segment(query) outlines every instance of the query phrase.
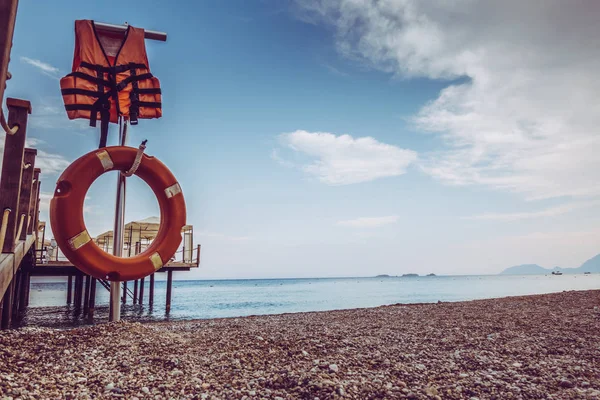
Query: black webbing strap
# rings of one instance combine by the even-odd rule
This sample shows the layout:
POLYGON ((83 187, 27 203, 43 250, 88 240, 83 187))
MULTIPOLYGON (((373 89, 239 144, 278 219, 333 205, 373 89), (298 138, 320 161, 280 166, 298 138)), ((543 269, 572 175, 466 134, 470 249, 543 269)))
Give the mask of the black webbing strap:
POLYGON ((134 78, 131 83, 132 83, 132 90, 130 93, 130 99, 131 103, 129 112, 130 122, 131 125, 138 125, 139 103, 138 81, 135 80, 136 74, 136 69, 131 67, 130 72, 130 78, 134 78))
POLYGON ((66 76, 71 76, 83 79, 96 84, 99 85, 104 85, 109 87, 113 87, 115 85, 111 82, 103 79, 99 79, 90 75, 77 71, 76 72, 72 72, 66 76))
POLYGON ((137 63, 132 63, 115 66, 106 67, 101 65, 96 65, 81 61, 80 66, 105 73, 112 74, 116 74, 127 71, 133 69, 148 69, 145 64, 137 63))
POLYGON ((86 80, 97 85, 98 91, 75 88, 61 90, 63 95, 83 95, 98 98, 93 104, 73 104, 65 105, 66 111, 79 110, 90 110, 90 126, 95 127, 100 112, 101 126, 100 147, 106 147, 110 117, 110 100, 112 96, 118 106, 118 93, 128 85, 132 83, 130 114, 130 123, 135 126, 138 122, 139 108, 144 107, 161 108, 161 102, 141 102, 139 98, 140 94, 161 94, 161 88, 153 88, 141 89, 137 86, 139 81, 149 79, 154 76, 149 72, 137 75, 136 69, 149 69, 145 64, 135 63, 106 67, 81 61, 80 66, 96 71, 96 77, 79 71, 73 72, 67 75, 86 80), (116 83, 116 74, 126 71, 130 71, 130 75, 119 83, 116 83), (108 80, 104 79, 104 74, 108 74, 108 80), (106 87, 110 89, 106 92, 104 91, 106 87))
POLYGON ((149 88, 145 89, 141 88, 139 90, 138 88, 138 93, 143 94, 161 94, 161 89, 159 88, 149 88))
MULTIPOLYGON (((101 118, 100 136, 99 147, 100 148, 106 147, 107 143, 108 132, 110 119, 110 106, 107 99, 102 103, 102 107, 100 112, 101 118)), ((104 84, 98 84, 98 95, 99 99, 104 97, 104 84)), ((104 73, 99 67, 97 70, 97 75, 99 80, 104 80, 104 73)), ((94 116, 93 119, 94 126, 97 115, 96 111, 93 111, 94 116)), ((90 114, 90 124, 92 124, 92 117, 90 114)), ((109 77, 111 76, 109 72, 109 77)))
POLYGON ((162 103, 160 102, 145 102, 139 101, 138 103, 139 107, 156 108, 160 108, 162 107, 162 103))

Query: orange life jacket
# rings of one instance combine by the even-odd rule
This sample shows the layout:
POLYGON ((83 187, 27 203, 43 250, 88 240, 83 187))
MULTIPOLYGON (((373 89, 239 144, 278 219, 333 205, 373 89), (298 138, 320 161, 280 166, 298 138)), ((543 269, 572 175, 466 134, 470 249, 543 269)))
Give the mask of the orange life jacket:
POLYGON ((83 118, 90 119, 90 126, 96 126, 96 120, 100 119, 107 131, 109 122, 117 123, 119 116, 129 117, 131 125, 137 124, 139 118, 149 119, 162 117, 161 100, 161 92, 159 80, 150 73, 144 38, 144 30, 129 26, 123 35, 111 36, 99 35, 92 20, 76 20, 75 25, 75 47, 72 72, 61 79, 60 84, 64 103, 69 119, 83 118))

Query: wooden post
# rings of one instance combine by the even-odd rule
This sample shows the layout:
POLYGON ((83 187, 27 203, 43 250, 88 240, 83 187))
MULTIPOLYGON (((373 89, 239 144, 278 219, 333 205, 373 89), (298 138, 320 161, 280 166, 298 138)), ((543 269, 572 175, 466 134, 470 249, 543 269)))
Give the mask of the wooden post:
POLYGON ((85 290, 83 302, 83 309, 84 315, 88 313, 89 309, 89 299, 91 282, 91 278, 89 275, 85 275, 85 290))
POLYGON ((2 253, 10 253, 14 252, 15 242, 15 238, 19 221, 18 209, 19 211, 20 189, 22 178, 25 138, 26 133, 28 116, 31 112, 31 106, 29 101, 7 98, 7 104, 9 112, 8 121, 9 126, 19 125, 19 129, 17 133, 13 135, 6 135, 5 139, 4 154, 2 166, 2 173, 0 181, 0 210, 10 209, 11 211, 8 217, 5 240, 2 253))
POLYGON ((125 304, 126 304, 127 294, 127 281, 125 281, 123 282, 123 286, 122 303, 125 304))
POLYGON ((83 297, 83 276, 82 274, 78 274, 77 276, 76 274, 75 291, 75 297, 74 301, 75 303, 75 307, 77 310, 81 309, 83 297))
POLYGON ((13 317, 17 316, 19 311, 19 301, 21 296, 22 278, 22 273, 20 269, 16 272, 16 273, 13 279, 15 283, 14 285, 13 302, 13 310, 12 308, 13 317))
POLYGON ((88 314, 90 318, 93 318, 95 306, 96 288, 96 278, 91 278, 90 292, 89 303, 89 307, 88 314))
MULTIPOLYGON (((39 225, 39 221, 40 209, 39 211, 40 203, 40 198, 41 182, 39 178, 40 169, 36 168, 34 171, 34 178, 37 171, 38 178, 36 182, 36 202, 32 217, 33 223, 33 227, 35 234, 36 238, 38 237, 39 225)), ((42 235, 42 247, 43 247, 45 231, 45 225, 42 235)))
POLYGON ((68 275, 67 290, 67 305, 70 305, 72 301, 72 295, 73 277, 72 275, 68 275))
POLYGON ((143 305, 144 284, 144 279, 145 278, 141 278, 140 281, 139 294, 139 298, 138 303, 141 305, 143 305))
POLYGON ((15 283, 13 278, 10 283, 2 299, 2 318, 0 324, 0 329, 6 329, 10 327, 12 320, 12 309, 14 286, 15 283))
POLYGON ((18 5, 18 0, 2 0, 0 3, 0 105, 4 96, 6 79, 8 71, 8 67, 13 39, 14 30, 18 5))
POLYGON ((153 272, 150 276, 149 289, 149 306, 150 308, 153 306, 154 292, 154 279, 155 277, 153 272))
POLYGON ((133 300, 133 303, 134 305, 137 304, 138 288, 138 280, 134 280, 133 300))
MULTIPOLYGON (((39 195, 39 176, 41 171, 38 167, 33 169, 33 174, 31 190, 30 199, 28 222, 26 233, 28 235, 35 234, 37 237, 37 227, 34 227, 35 219, 35 213, 38 199, 39 195)), ((43 242, 41 247, 39 248, 43 248, 43 242)))
POLYGON ((27 236, 27 232, 30 224, 33 222, 30 218, 30 212, 31 198, 33 186, 34 169, 36 154, 37 156, 37 150, 29 148, 26 148, 24 152, 22 179, 21 189, 18 212, 17 214, 20 218, 24 218, 23 228, 21 230, 18 240, 25 240, 27 236))
POLYGON ((29 304, 30 282, 31 275, 29 270, 25 270, 27 271, 23 271, 24 276, 23 277, 22 287, 21 291, 22 295, 19 303, 20 305, 20 311, 24 311, 29 304))
POLYGON ((171 304, 172 284, 172 275, 173 271, 169 269, 167 272, 167 281, 166 302, 166 313, 170 313, 171 304))

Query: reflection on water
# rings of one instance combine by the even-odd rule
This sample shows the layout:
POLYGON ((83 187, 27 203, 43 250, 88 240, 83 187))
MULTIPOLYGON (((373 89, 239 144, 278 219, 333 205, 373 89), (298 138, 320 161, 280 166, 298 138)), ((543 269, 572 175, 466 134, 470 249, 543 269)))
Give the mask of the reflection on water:
MULTIPOLYGON (((557 292, 565 290, 587 290, 600 288, 600 274, 583 275, 483 276, 408 277, 388 278, 350 278, 259 280, 193 281, 174 281, 171 312, 167 315, 165 311, 166 283, 161 281, 156 282, 153 308, 148 307, 148 281, 144 289, 144 305, 133 305, 131 298, 122 308, 122 319, 133 321, 156 321, 226 317, 368 307, 399 303, 422 303, 442 301, 454 301, 557 292)), ((96 306, 93 320, 84 316, 72 306, 66 306, 66 283, 32 283, 30 306, 20 322, 21 325, 61 327, 82 325, 107 321, 109 294, 102 286, 97 286, 96 306)))

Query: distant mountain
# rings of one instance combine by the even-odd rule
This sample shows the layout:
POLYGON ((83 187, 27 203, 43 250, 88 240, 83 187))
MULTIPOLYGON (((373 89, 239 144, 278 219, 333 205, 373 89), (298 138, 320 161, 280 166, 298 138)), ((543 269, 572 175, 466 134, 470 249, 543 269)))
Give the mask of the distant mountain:
POLYGON ((582 272, 600 272, 600 254, 599 254, 594 257, 588 260, 582 264, 578 269, 582 272))
POLYGON ((567 268, 555 267, 551 269, 542 267, 536 264, 527 264, 510 267, 501 272, 502 275, 521 275, 544 274, 548 274, 554 271, 559 271, 565 274, 580 274, 586 272, 596 272, 600 273, 600 254, 599 254, 585 262, 578 268, 567 268))
POLYGON ((521 265, 510 267, 501 272, 501 274, 506 275, 532 275, 549 273, 549 270, 540 266, 536 264, 525 264, 521 265))

